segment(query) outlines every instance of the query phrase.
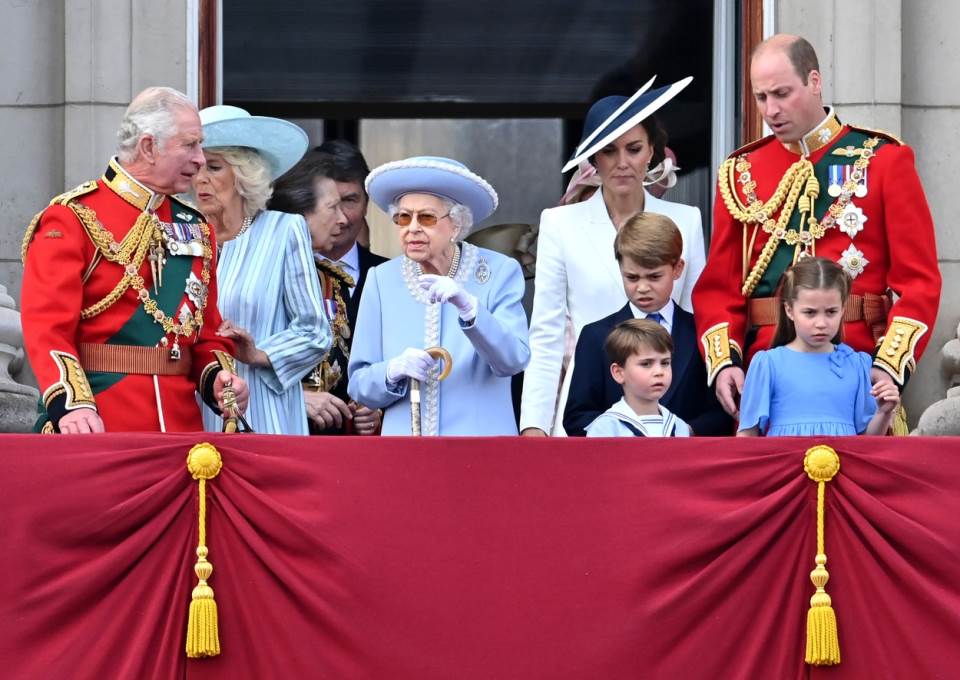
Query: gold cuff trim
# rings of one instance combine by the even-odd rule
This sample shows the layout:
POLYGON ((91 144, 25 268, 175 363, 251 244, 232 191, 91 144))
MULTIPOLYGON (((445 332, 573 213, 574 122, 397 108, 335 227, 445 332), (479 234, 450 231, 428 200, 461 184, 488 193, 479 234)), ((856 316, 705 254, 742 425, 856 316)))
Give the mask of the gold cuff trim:
POLYGON ((48 394, 51 399, 59 394, 57 387, 62 387, 66 395, 65 410, 71 410, 84 407, 96 408, 92 388, 78 359, 73 355, 51 349, 50 354, 60 371, 60 381, 45 392, 45 402, 49 405, 48 394))
POLYGON ((916 363, 914 355, 916 345, 919 340, 928 330, 928 326, 922 322, 905 317, 895 316, 892 320, 884 337, 882 338, 874 359, 874 365, 887 372, 902 386, 906 380, 907 372, 913 370, 916 363))
POLYGON ((734 364, 732 353, 735 347, 739 353, 739 346, 729 338, 729 323, 723 322, 708 329, 701 337, 706 363, 708 385, 712 384, 718 373, 724 368, 734 364))
POLYGON ((236 375, 236 368, 235 359, 227 353, 220 350, 213 350, 216 361, 210 362, 203 370, 200 377, 199 386, 202 388, 212 372, 217 372, 221 370, 226 370, 236 375))
POLYGON ((235 359, 227 353, 220 350, 213 350, 213 353, 222 369, 230 372, 236 374, 236 366, 235 359))

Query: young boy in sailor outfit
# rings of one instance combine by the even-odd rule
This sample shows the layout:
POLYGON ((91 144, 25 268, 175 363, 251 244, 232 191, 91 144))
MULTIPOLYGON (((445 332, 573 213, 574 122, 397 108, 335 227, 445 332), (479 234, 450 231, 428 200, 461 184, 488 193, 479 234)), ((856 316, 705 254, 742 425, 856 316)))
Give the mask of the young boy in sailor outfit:
POLYGON ((587 437, 664 436, 690 436, 690 428, 685 422, 659 403, 659 399, 670 389, 672 377, 672 354, 673 346, 670 335, 662 325, 652 320, 635 318, 619 323, 609 335, 605 344, 605 350, 611 362, 610 372, 614 380, 622 387, 623 397, 586 427, 587 437))
POLYGON ((707 386, 705 364, 699 353, 693 315, 680 307, 672 298, 674 282, 681 276, 685 265, 682 256, 683 238, 677 226, 669 217, 653 213, 640 213, 628 219, 614 240, 614 254, 619 266, 619 276, 626 299, 620 310, 584 327, 577 342, 572 379, 563 419, 563 427, 569 436, 584 436, 586 428, 623 396, 623 381, 615 379, 610 370, 611 360, 623 366, 626 354, 619 360, 604 352, 604 342, 619 323, 631 319, 647 319, 661 327, 671 341, 672 357, 672 382, 667 380, 667 388, 657 400, 688 424, 692 435, 730 435, 733 430, 732 420, 722 409, 713 391, 707 386))

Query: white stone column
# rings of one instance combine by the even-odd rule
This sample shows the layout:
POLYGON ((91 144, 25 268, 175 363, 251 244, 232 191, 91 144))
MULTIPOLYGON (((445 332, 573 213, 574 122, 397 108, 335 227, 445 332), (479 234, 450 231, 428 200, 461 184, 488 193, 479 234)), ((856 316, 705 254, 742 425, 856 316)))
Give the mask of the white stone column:
MULTIPOLYGON (((903 136, 916 152, 917 163, 936 226, 938 255, 943 282, 940 311, 930 344, 907 393, 908 413, 912 408, 911 421, 928 405, 945 396, 957 369, 951 366, 948 354, 954 346, 944 347, 951 340, 956 343, 958 322, 960 318, 960 298, 954 292, 960 290, 960 233, 957 229, 960 211, 957 201, 956 179, 960 171, 960 154, 953 139, 960 126, 960 47, 955 28, 960 18, 960 6, 948 0, 926 0, 922 2, 904 3, 902 28, 903 54, 903 136)), ((960 417, 960 408, 955 403, 951 411, 953 418, 960 417)), ((960 421, 954 421, 950 427, 960 432, 960 421)), ((910 248, 912 244, 904 243, 901 247, 910 248)), ((925 415, 923 420, 929 424, 930 418, 925 415)))
POLYGON ((54 196, 86 180, 98 177, 116 148, 116 132, 123 112, 133 95, 147 85, 167 85, 185 91, 189 84, 188 69, 195 67, 196 26, 191 35, 188 12, 197 12, 196 0, 23 0, 0 4, 0 23, 4 28, 4 40, 0 42, 0 124, 0 174, 4 184, 0 199, 0 431, 21 431, 27 419, 22 409, 26 401, 31 401, 29 422, 34 421, 36 390, 13 382, 36 384, 29 367, 22 357, 22 340, 16 304, 20 297, 22 271, 19 248, 28 222, 54 196))

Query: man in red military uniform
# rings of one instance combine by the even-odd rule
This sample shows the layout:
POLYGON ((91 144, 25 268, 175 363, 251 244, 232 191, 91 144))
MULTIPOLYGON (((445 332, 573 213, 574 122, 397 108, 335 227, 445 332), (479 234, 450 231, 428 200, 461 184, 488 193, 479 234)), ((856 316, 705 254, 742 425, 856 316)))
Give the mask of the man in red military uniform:
POLYGON ((937 313, 941 284, 932 219, 916 169, 912 150, 888 134, 841 123, 831 109, 823 109, 818 59, 810 43, 796 36, 775 35, 756 48, 751 63, 751 84, 758 108, 773 134, 736 151, 719 169, 713 235, 706 266, 693 293, 693 306, 709 377, 725 410, 736 416, 746 363, 757 350, 769 348, 778 311, 774 295, 781 275, 799 256, 818 255, 837 261, 853 278, 851 297, 844 311, 844 340, 855 349, 875 354, 872 381, 891 380, 902 389, 929 339, 937 313))
POLYGON ((215 250, 211 232, 200 214, 171 196, 190 189, 192 178, 203 164, 201 125, 196 108, 183 94, 168 88, 148 88, 132 101, 121 124, 119 150, 100 180, 87 182, 57 198, 33 220, 25 236, 22 318, 27 353, 43 394, 39 429, 46 432, 80 433, 110 431, 190 431, 203 429, 195 394, 198 390, 208 406, 224 409, 224 387, 231 386, 241 412, 249 395, 246 384, 232 372, 232 343, 216 334, 221 322, 216 303, 215 250))

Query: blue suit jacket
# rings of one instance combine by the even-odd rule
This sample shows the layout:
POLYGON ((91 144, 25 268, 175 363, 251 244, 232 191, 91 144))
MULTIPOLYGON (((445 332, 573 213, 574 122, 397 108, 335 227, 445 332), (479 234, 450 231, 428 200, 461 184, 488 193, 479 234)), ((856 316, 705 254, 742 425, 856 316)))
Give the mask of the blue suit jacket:
MULTIPOLYGON (((733 433, 733 422, 718 403, 714 392, 707 384, 705 365, 697 346, 697 338, 693 315, 675 305, 671 336, 674 347, 672 359, 672 383, 660 403, 688 423, 696 435, 729 435, 733 433)), ((623 397, 623 391, 610 374, 610 363, 604 349, 604 343, 611 330, 620 322, 633 318, 629 303, 615 313, 585 326, 580 334, 575 351, 574 368, 568 399, 564 411, 563 426, 569 436, 584 436, 587 425, 623 397)))

